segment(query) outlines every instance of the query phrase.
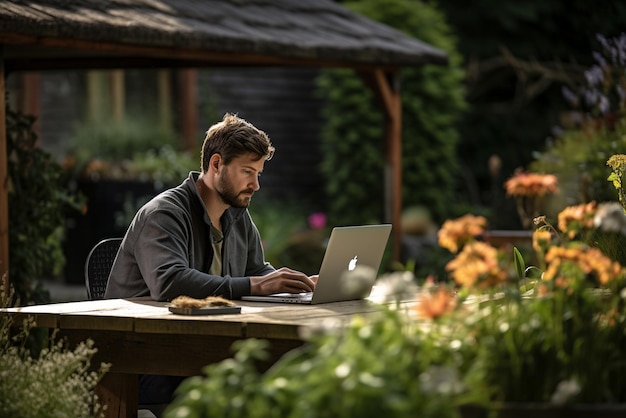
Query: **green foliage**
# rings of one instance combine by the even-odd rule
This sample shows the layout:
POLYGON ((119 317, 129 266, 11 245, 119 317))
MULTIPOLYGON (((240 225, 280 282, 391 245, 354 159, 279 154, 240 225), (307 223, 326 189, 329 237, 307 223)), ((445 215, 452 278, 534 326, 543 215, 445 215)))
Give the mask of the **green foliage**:
POLYGON ((148 150, 157 150, 164 146, 174 147, 176 143, 174 134, 156 122, 143 117, 127 117, 121 120, 89 121, 77 126, 72 142, 76 158, 80 161, 86 161, 96 158, 106 160, 120 160, 133 155, 138 152, 144 152, 148 150))
POLYGON ((626 155, 622 154, 613 154, 607 161, 607 165, 612 169, 611 173, 607 179, 613 185, 617 192, 618 199, 622 208, 626 213, 626 155))
POLYGON ((324 253, 323 240, 327 238, 325 230, 312 230, 307 227, 306 220, 308 214, 305 208, 293 202, 269 200, 260 197, 255 199, 249 210, 261 236, 266 260, 276 267, 287 266, 311 275, 318 273, 324 253))
POLYGON ((199 170, 199 162, 197 156, 184 152, 177 152, 173 147, 166 145, 157 150, 151 149, 141 153, 135 153, 132 159, 127 166, 128 172, 128 177, 143 180, 148 180, 157 183, 157 187, 173 186, 178 184, 183 179, 187 177, 192 170, 199 170))
MULTIPOLYGON (((579 286, 582 282, 574 281, 568 292, 556 291, 542 297, 534 297, 516 302, 511 298, 486 304, 476 316, 469 317, 476 334, 476 343, 480 348, 477 352, 475 373, 480 374, 474 378, 494 391, 493 397, 495 401, 517 402, 546 402, 567 395, 558 392, 561 382, 569 382, 578 386, 578 391, 569 395, 575 397, 576 401, 595 403, 623 401, 625 392, 624 381, 618 375, 625 372, 619 348, 626 342, 621 326, 608 326, 607 319, 603 314, 619 307, 619 297, 604 301, 601 295, 579 286)), ((624 324, 623 313, 614 319, 624 324)))
POLYGON ((535 161, 529 164, 532 171, 555 174, 559 180, 560 194, 552 199, 555 203, 557 211, 568 205, 593 201, 606 201, 615 200, 615 191, 611 184, 606 181, 610 171, 605 164, 610 156, 626 148, 626 121, 620 120, 610 129, 601 123, 599 126, 589 125, 580 129, 571 129, 566 131, 549 147, 544 152, 535 154, 535 161))
POLYGON ((236 358, 205 367, 206 377, 189 378, 180 388, 179 396, 166 412, 165 417, 317 417, 406 417, 411 416, 456 417, 455 404, 450 400, 460 388, 459 374, 452 365, 454 358, 446 348, 437 349, 427 334, 410 326, 405 320, 404 312, 381 307, 380 311, 366 320, 358 316, 345 328, 329 328, 311 336, 308 344, 285 355, 265 374, 259 373, 254 361, 266 357, 266 341, 248 340, 238 343, 236 358))
POLYGON ((36 145, 37 137, 33 130, 34 117, 15 112, 7 108, 7 144, 9 187, 9 277, 23 303, 48 301, 47 294, 36 281, 47 275, 57 275, 61 270, 65 261, 61 248, 62 244, 65 211, 75 209, 80 205, 78 199, 63 189, 63 171, 50 155, 36 145))
MULTIPOLYGON (((622 360, 626 334, 626 278, 624 269, 604 254, 597 235, 587 235, 587 229, 598 229, 606 235, 605 227, 616 227, 614 212, 604 214, 599 227, 572 220, 574 235, 552 236, 556 229, 542 230, 536 251, 542 268, 527 267, 522 252, 515 248, 510 258, 508 245, 498 249, 459 232, 460 228, 452 226, 456 267, 448 265, 446 269, 458 284, 416 286, 411 272, 393 272, 378 280, 368 314, 304 329, 305 345, 286 354, 262 374, 255 363, 266 358, 267 342, 252 340, 238 343, 236 357, 205 368, 206 377, 194 377, 182 386, 177 399, 166 412, 166 417, 362 417, 457 416, 467 405, 486 414, 502 404, 525 402, 558 407, 571 403, 618 403, 626 401, 626 363, 622 360), (456 274, 462 267, 464 275, 456 274)), ((613 203, 621 220, 618 225, 626 225, 626 217, 617 203, 613 203)))
MULTIPOLYGON (((32 318, 25 319, 21 327, 15 327, 8 315, 1 315, 0 320, 0 403, 0 416, 13 418, 96 417, 103 417, 103 408, 95 397, 94 390, 96 385, 108 368, 104 363, 97 371, 90 370, 91 360, 96 351, 93 341, 88 340, 77 345, 73 350, 69 349, 63 340, 54 341, 54 335, 49 342, 49 346, 33 357, 25 345, 33 326, 32 318)), ((0 287, 0 307, 9 307, 13 298, 12 294, 0 287)))
POLYGON ((188 175, 189 171, 200 169, 197 156, 178 151, 176 147, 177 142, 175 134, 144 118, 137 118, 127 118, 120 121, 89 122, 79 126, 73 139, 74 144, 73 167, 67 167, 73 169, 76 175, 90 178, 96 181, 100 179, 112 179, 156 182, 156 188, 169 187, 177 184, 188 175))
POLYGON ((319 85, 326 102, 322 112, 326 120, 321 137, 322 156, 321 171, 325 175, 331 223, 336 224, 371 223, 380 220, 382 211, 384 156, 384 135, 383 130, 384 122, 382 113, 376 109, 372 92, 366 88, 356 76, 348 70, 324 71, 319 80, 319 85), (381 199, 371 199, 378 195, 381 199))
MULTIPOLYGON (((403 201, 406 206, 422 204, 430 208, 437 218, 443 219, 450 211, 454 201, 455 179, 458 168, 455 152, 458 137, 456 122, 465 106, 463 96, 461 58, 456 50, 454 38, 441 13, 432 4, 411 0, 369 0, 356 2, 346 2, 345 6, 355 11, 400 30, 448 53, 450 65, 446 67, 427 66, 415 69, 403 69, 401 73, 403 116, 403 201)), ((323 72, 318 81, 320 94, 325 101, 323 116, 325 120, 322 136, 322 156, 321 169, 327 180, 327 192, 330 204, 329 220, 334 224, 372 223, 382 220, 384 194, 383 183, 385 158, 384 115, 371 92, 354 73, 346 70, 329 70, 323 72)))

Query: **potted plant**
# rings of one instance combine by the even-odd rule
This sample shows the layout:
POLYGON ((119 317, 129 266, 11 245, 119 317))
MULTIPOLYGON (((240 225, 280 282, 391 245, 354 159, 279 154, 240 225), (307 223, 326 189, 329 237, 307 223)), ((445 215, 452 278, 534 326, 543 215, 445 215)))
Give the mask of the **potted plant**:
POLYGON ((177 150, 175 133, 162 128, 159 124, 142 117, 132 118, 127 118, 120 121, 92 121, 78 127, 74 138, 75 150, 67 156, 64 165, 68 179, 68 188, 78 190, 86 199, 83 213, 77 213, 67 218, 67 238, 64 250, 66 254, 71 254, 65 269, 66 281, 83 283, 84 261, 93 245, 105 238, 123 236, 138 208, 160 192, 179 183, 188 176, 189 171, 199 169, 198 158, 188 152, 177 150))

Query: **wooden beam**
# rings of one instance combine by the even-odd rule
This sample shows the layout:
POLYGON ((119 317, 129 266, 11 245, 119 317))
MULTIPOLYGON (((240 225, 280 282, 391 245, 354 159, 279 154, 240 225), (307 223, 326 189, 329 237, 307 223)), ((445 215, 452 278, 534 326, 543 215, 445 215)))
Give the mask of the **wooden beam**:
POLYGON ((33 126, 33 130, 40 138, 40 102, 39 98, 41 89, 40 88, 40 77, 38 72, 25 72, 19 76, 21 91, 18 98, 18 108, 22 113, 35 116, 36 120, 33 126))
POLYGON ((165 69, 157 71, 157 83, 158 105, 158 116, 161 127, 164 131, 169 132, 172 130, 172 89, 170 77, 170 71, 165 69))
POLYGON ((104 119, 109 120, 111 114, 109 106, 106 105, 110 100, 110 98, 107 86, 106 73, 96 70, 92 71, 88 71, 86 75, 87 116, 89 121, 101 121, 104 119))
MULTIPOLYGON (((6 32, 0 34, 0 44, 6 44, 18 48, 22 46, 27 49, 33 49, 30 54, 24 54, 18 50, 6 61, 12 71, 55 69, 102 68, 170 68, 183 67, 190 68, 220 65, 233 66, 279 66, 352 68, 356 70, 371 71, 376 68, 383 68, 389 71, 393 71, 398 68, 397 64, 373 63, 363 63, 337 58, 321 58, 314 56, 296 56, 292 57, 276 55, 269 53, 248 53, 174 47, 142 45, 75 39, 37 36, 6 32)), ((427 64, 431 61, 427 58, 423 64, 427 64)))
POLYGON ((196 131, 198 126, 197 91, 197 81, 198 75, 197 70, 193 69, 180 70, 180 87, 181 97, 180 101, 181 117, 181 132, 184 143, 185 149, 192 152, 196 152, 198 148, 198 140, 196 131))
POLYGON ((373 89, 379 98, 386 115, 386 147, 385 184, 385 210, 386 222, 391 222, 393 226, 392 234, 393 250, 393 260, 399 262, 402 242, 401 216, 402 208, 402 107, 398 71, 389 72, 381 68, 377 68, 371 72, 357 72, 368 86, 373 89))
POLYGON ((6 133, 6 89, 4 69, 4 60, 1 45, 0 48, 0 279, 5 290, 8 291, 8 286, 9 280, 8 276, 9 266, 9 244, 8 213, 8 189, 9 185, 8 172, 7 140, 6 133))
POLYGON ((124 70, 116 69, 111 71, 110 75, 111 107, 111 111, 112 117, 115 122, 121 122, 125 116, 125 75, 124 70))

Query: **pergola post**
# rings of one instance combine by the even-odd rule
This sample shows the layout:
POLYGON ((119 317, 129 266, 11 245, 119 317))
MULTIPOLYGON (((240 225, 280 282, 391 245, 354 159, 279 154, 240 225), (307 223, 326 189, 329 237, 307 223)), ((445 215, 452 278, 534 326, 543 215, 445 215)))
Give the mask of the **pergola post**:
POLYGON ((393 252, 392 256, 394 261, 399 261, 402 242, 401 216, 402 208, 402 106, 398 71, 390 71, 386 72, 379 67, 370 72, 357 72, 365 82, 378 96, 385 112, 386 124, 385 134, 386 144, 385 176, 384 180, 385 194, 385 221, 393 224, 392 232, 393 252))
POLYGON ((180 71, 180 87, 181 97, 180 101, 182 136, 185 143, 185 149, 194 153, 198 146, 197 129, 198 125, 197 94, 198 73, 196 69, 189 69, 184 69, 180 71))
POLYGON ((8 291, 9 251, 8 207, 8 190, 9 184, 6 127, 6 87, 5 82, 4 59, 2 48, 0 45, 0 279, 5 290, 8 291))

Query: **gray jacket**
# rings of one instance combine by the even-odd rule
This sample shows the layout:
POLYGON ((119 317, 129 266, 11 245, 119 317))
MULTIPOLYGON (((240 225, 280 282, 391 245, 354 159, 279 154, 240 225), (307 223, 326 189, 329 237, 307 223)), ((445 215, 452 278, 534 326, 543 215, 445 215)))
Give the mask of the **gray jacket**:
POLYGON ((198 298, 217 295, 232 299, 238 299, 242 296, 250 293, 250 276, 260 276, 275 270, 270 264, 265 262, 259 233, 246 208, 229 208, 221 218, 224 237, 222 255, 223 277, 208 274, 212 262, 213 252, 210 230, 210 220, 196 186, 199 172, 191 172, 188 178, 180 185, 159 194, 138 211, 125 235, 111 271, 104 298, 122 298, 148 296, 155 300, 164 301, 183 295, 198 298))

